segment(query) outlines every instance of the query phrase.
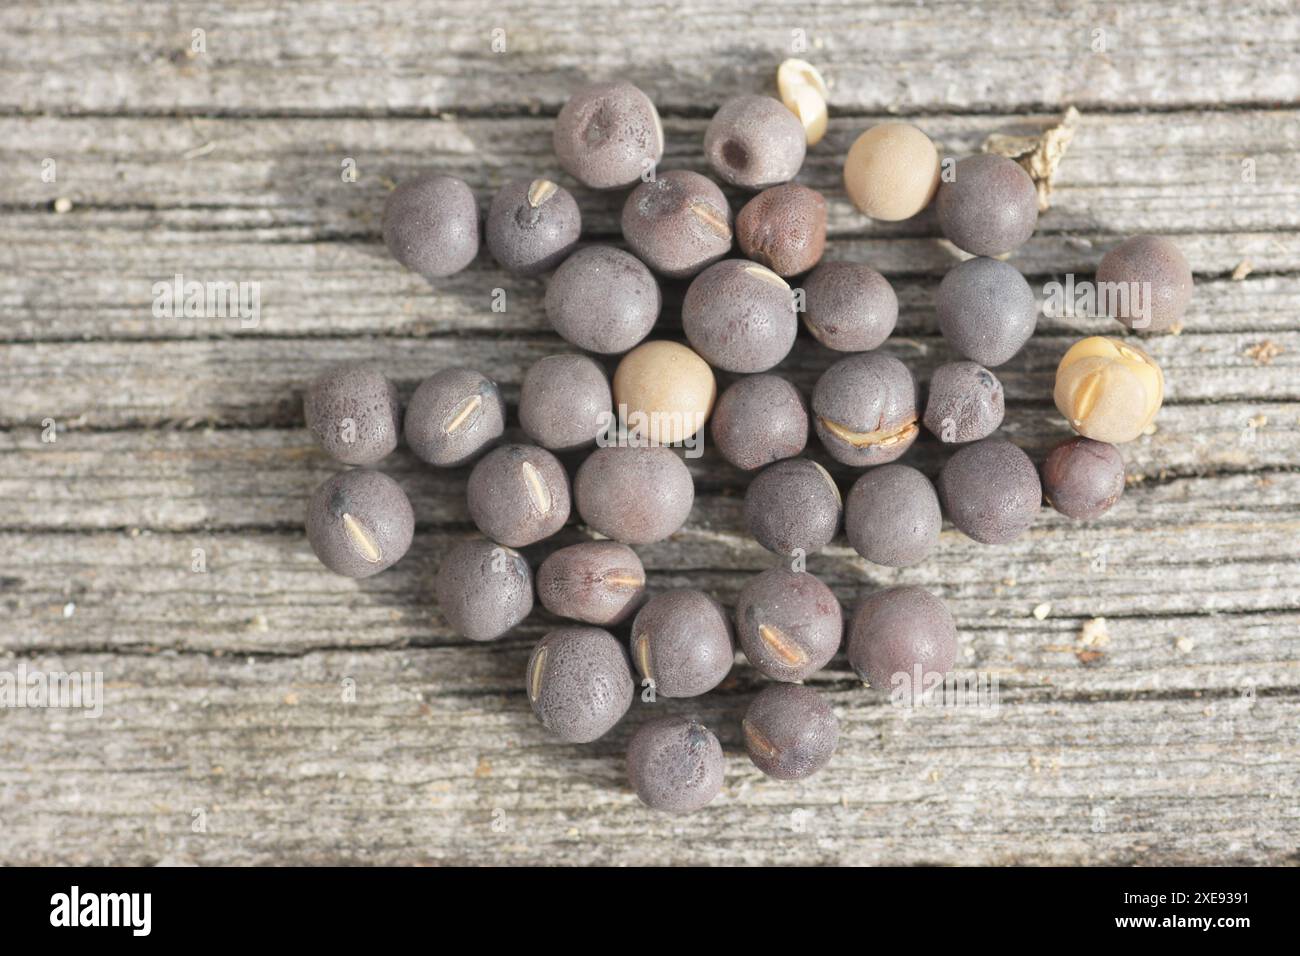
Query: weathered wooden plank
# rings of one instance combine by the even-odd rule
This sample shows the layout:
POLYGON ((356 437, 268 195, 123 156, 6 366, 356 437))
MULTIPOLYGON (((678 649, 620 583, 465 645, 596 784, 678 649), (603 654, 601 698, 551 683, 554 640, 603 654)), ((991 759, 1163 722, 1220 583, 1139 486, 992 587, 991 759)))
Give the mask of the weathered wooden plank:
MULTIPOLYGON (((43 443, 39 427, 0 433, 0 529, 94 530, 98 529, 225 530, 296 527, 307 495, 339 467, 317 449, 305 428, 245 430, 68 431, 52 444, 43 443)), ((1159 413, 1156 432, 1122 447, 1134 493, 1141 493, 1144 484, 1203 474, 1269 472, 1290 469, 1300 456, 1300 403, 1260 402, 1168 405, 1159 413)), ((468 524, 462 490, 468 469, 440 470, 425 465, 402 449, 379 466, 408 490, 422 526, 468 524)), ((1024 405, 1012 408, 1003 432, 1037 460, 1070 432, 1054 410, 1024 405)), ((738 499, 748 478, 712 452, 706 432, 704 457, 689 461, 700 495, 738 499)), ((933 475, 947 456, 937 441, 924 434, 903 460, 933 475)), ((1251 500, 1294 490, 1287 474, 1259 474, 1251 500)), ((825 463, 846 490, 858 473, 828 460, 813 437, 807 454, 825 463)), ((1196 500, 1195 510, 1244 506, 1229 493, 1219 500, 1209 487, 1196 500)), ((582 459, 579 454, 565 457, 571 469, 582 459)), ((1141 508, 1122 520, 1143 520, 1141 508)))
MULTIPOLYGON (((501 383, 508 400, 513 400, 525 369, 543 355, 565 350, 555 335, 531 337, 453 336, 311 340, 248 337, 196 341, 0 344, 0 363, 8 372, 0 388, 0 427, 35 426, 50 416, 66 427, 120 427, 175 422, 205 422, 255 426, 300 424, 302 390, 325 366, 345 360, 379 361, 401 386, 408 389, 438 369, 454 365, 474 367, 501 383)), ((1166 379, 1166 403, 1233 401, 1286 402, 1300 400, 1300 332, 1270 332, 1267 337, 1279 351, 1265 364, 1248 352, 1264 339, 1255 333, 1204 334, 1189 339, 1168 335, 1145 338, 1143 345, 1162 366, 1166 379)), ((1057 364, 1076 336, 1035 335, 1012 361, 996 370, 1010 402, 1048 403, 1057 364)), ((952 354, 940 337, 932 335, 890 339, 881 349, 906 361, 921 381, 952 354)), ((776 368, 807 390, 837 356, 802 333, 789 356, 776 368)))
POLYGON ((1300 747, 1293 733, 1300 697, 1265 687, 1169 695, 1157 683, 1134 693, 1053 700, 1028 689, 1000 688, 997 709, 964 707, 908 711, 891 706, 884 695, 840 681, 821 684, 841 720, 840 748, 831 764, 811 781, 791 785, 763 778, 739 751, 739 720, 755 686, 747 681, 694 701, 635 704, 630 717, 604 740, 582 747, 557 744, 533 721, 518 685, 524 649, 508 646, 473 653, 434 649, 314 654, 292 659, 92 655, 43 656, 25 662, 30 668, 103 672, 105 711, 98 721, 70 711, 0 710, 0 790, 7 808, 0 853, 6 863, 614 863, 1205 863, 1282 863, 1295 860, 1300 747), (718 731, 727 752, 726 788, 708 809, 686 817, 661 816, 639 806, 623 778, 623 752, 632 729, 655 714, 687 709, 718 731), (344 703, 344 679, 355 687, 355 702, 344 703))
POLYGON ((363 113, 556 110, 575 86, 594 78, 625 77, 643 86, 666 112, 705 110, 727 95, 768 89, 798 35, 832 82, 834 108, 872 111, 1027 109, 1046 103, 1114 108, 1295 102, 1300 46, 1300 18, 1290 3, 1261 3, 1246 8, 1219 0, 1113 5, 1012 3, 975 5, 949 0, 934 3, 820 4, 794 10, 786 4, 695 0, 614 7, 592 0, 540 5, 522 0, 412 0, 339 4, 318 0, 282 11, 256 6, 186 2, 144 6, 124 0, 30 2, 7 4, 0 13, 0 61, 6 74, 0 109, 27 111, 113 111, 355 114, 363 113), (202 53, 193 53, 195 29, 206 31, 202 53), (505 51, 493 52, 494 31, 504 31, 505 51))

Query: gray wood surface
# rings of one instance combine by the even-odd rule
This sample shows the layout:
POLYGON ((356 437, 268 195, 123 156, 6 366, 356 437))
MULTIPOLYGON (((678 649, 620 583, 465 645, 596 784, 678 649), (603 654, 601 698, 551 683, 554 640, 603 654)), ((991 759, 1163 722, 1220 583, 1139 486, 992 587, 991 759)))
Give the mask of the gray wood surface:
MULTIPOLYGON (((0 5, 0 672, 102 672, 105 707, 97 720, 68 709, 0 709, 0 863, 1211 863, 1300 863, 1300 15, 1294 3, 830 3, 810 7, 722 0, 637 4, 399 0, 295 5, 73 0, 0 5), (989 549, 947 528, 934 558, 901 572, 866 564, 840 540, 809 563, 847 605, 880 586, 916 582, 944 597, 960 627, 960 666, 998 678, 997 708, 901 709, 857 683, 842 656, 812 680, 841 718, 841 748, 824 772, 799 785, 766 780, 742 755, 738 721, 763 680, 742 659, 719 690, 699 700, 640 704, 610 736, 584 748, 554 743, 532 719, 520 681, 530 646, 553 622, 540 613, 501 642, 473 646, 449 633, 430 594, 445 544, 470 533, 461 470, 434 473, 401 450, 383 465, 412 495, 417 540, 397 568, 361 583, 322 570, 300 532, 306 495, 334 469, 301 427, 300 390, 325 365, 350 357, 382 360, 405 392, 442 365, 470 364, 499 379, 511 401, 529 363, 563 347, 542 313, 543 281, 508 278, 486 257, 434 288, 393 263, 377 235, 383 199, 396 181, 428 168, 464 176, 483 200, 509 177, 556 172, 550 122, 570 90, 586 80, 626 76, 650 92, 666 118, 667 165, 703 170, 699 138, 716 104, 733 93, 767 91, 797 29, 831 84, 832 128, 800 174, 830 201, 830 257, 865 260, 889 275, 901 298, 899 330, 886 347, 924 375, 949 356, 932 317, 935 284, 956 258, 929 212, 903 224, 870 223, 851 210, 839 182, 841 157, 860 130, 888 114, 919 122, 950 156, 976 151, 990 134, 1040 132, 1072 104, 1083 114, 1035 237, 1011 258, 1036 286, 1070 271, 1088 277, 1107 248, 1134 231, 1175 235, 1197 274, 1196 294, 1181 333, 1143 341, 1167 372, 1168 397, 1154 433, 1124 447, 1130 488, 1106 517, 1078 524, 1047 510, 1022 540, 989 549), (669 819, 643 809, 624 783, 622 755, 631 731, 658 712, 701 713, 729 754, 725 792, 703 812, 669 819), (261 283, 261 321, 154 318, 152 286, 175 276, 261 283), (494 288, 507 290, 506 313, 490 310, 494 288), (505 30, 506 53, 491 52, 493 30, 505 30)), ((772 559, 742 532, 743 475, 710 454, 692 464, 698 503, 681 534, 641 550, 653 589, 702 586, 726 603, 772 559)), ((1025 352, 999 371, 1009 399, 1005 433, 1037 458, 1068 431, 1049 399, 1056 360, 1076 337, 1119 329, 1105 320, 1044 318, 1025 352)), ((621 196, 577 191, 589 239, 617 241, 621 196)), ((802 336, 782 370, 808 388, 833 355, 802 336)), ((660 332, 679 337, 680 288, 668 287, 660 332)), ((945 456, 926 440, 907 459, 933 475, 945 456)), ((576 523, 530 557, 587 535, 576 523)))

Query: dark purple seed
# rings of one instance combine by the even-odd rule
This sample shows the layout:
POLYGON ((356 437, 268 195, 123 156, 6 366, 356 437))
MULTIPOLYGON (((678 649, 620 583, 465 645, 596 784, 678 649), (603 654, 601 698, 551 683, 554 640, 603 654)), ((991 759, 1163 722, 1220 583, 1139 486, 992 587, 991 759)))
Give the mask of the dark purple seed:
POLYGON ((483 538, 474 538, 452 545, 443 555, 434 583, 434 592, 440 611, 450 627, 460 636, 473 641, 490 641, 500 638, 524 620, 533 609, 533 580, 529 564, 518 552, 483 538))
POLYGON ((534 363, 524 376, 519 401, 519 420, 524 432, 540 446, 555 451, 570 451, 592 445, 604 430, 612 413, 612 398, 609 382, 602 367, 586 356, 571 353, 547 356, 534 363))
POLYGON ((563 527, 570 514, 571 494, 567 475, 562 465, 550 452, 536 446, 509 444, 497 448, 485 455, 471 471, 467 485, 468 508, 471 517, 481 532, 494 541, 517 549, 548 538, 563 527))
POLYGON ((936 308, 941 332, 951 347, 964 357, 987 367, 999 366, 1017 354, 1033 333, 1038 315, 1038 306, 1028 283, 1015 267, 995 259, 976 258, 960 263, 948 272, 940 284, 936 298, 936 308))
POLYGON ((753 763, 766 775, 781 780, 795 780, 807 778, 823 768, 833 755, 838 739, 838 721, 828 704, 811 688, 795 684, 777 684, 766 688, 755 697, 745 715, 742 726, 746 749, 753 763))
POLYGON ((733 465, 743 470, 753 470, 802 453, 806 447, 809 430, 809 422, 806 404, 798 389, 785 379, 773 374, 760 374, 739 379, 723 392, 713 410, 711 427, 715 444, 724 458, 733 465))
POLYGON ((749 662, 764 675, 779 681, 800 682, 827 665, 839 649, 843 628, 842 610, 834 595, 827 586, 808 572, 775 567, 751 578, 739 595, 735 611, 737 636, 749 662))
POLYGON ((940 366, 932 373, 924 418, 925 427, 942 441, 951 444, 966 443, 988 437, 998 428, 1004 418, 1004 393, 1000 382, 992 372, 975 362, 957 361, 940 366))
POLYGON ((354 578, 369 577, 394 565, 409 550, 414 530, 414 515, 407 495, 395 481, 382 473, 367 469, 354 469, 337 474, 323 482, 312 494, 306 514, 306 534, 313 551, 326 567, 338 574, 354 578))
POLYGON ((308 428, 324 451, 342 464, 369 465, 382 460, 395 449, 401 432, 401 409, 397 389, 374 364, 350 363, 329 369, 309 385, 304 400, 304 416, 308 428))
POLYGON ((1190 301, 1193 287, 1193 276, 1188 262, 1175 243, 1165 238, 1144 235, 1127 239, 1104 255, 1096 274, 1099 296, 1111 315, 1130 329, 1156 332, 1169 330, 1180 322, 1190 301))
POLYGON ((845 527, 850 544, 861 556, 877 564, 892 567, 905 567, 917 564, 929 556, 937 545, 942 525, 942 516, 938 497, 929 479, 912 467, 894 463, 870 470, 856 481, 846 500, 845 527))
POLYGON ((922 588, 909 586, 887 589, 866 597, 857 605, 849 622, 848 655, 850 664, 861 679, 877 690, 894 690, 899 683, 921 688, 950 671, 957 657, 957 635, 952 616, 941 600, 922 588))
POLYGON ((730 672, 734 657, 734 645, 731 624, 725 612, 712 598, 702 592, 682 589, 665 592, 651 597, 636 615, 631 629, 631 654, 633 663, 642 676, 652 682, 656 694, 669 698, 683 698, 701 695, 716 687, 730 672))
POLYGON ((523 276, 540 274, 558 266, 571 252, 581 234, 581 218, 578 206, 570 193, 550 180, 514 180, 501 188, 494 197, 489 208, 486 225, 487 246, 494 258, 508 272, 523 276))
POLYGON ((476 256, 480 244, 479 213, 476 200, 469 186, 458 178, 441 175, 424 175, 399 184, 389 196, 383 213, 382 234, 390 253, 404 266, 428 278, 444 277, 460 271, 469 265, 476 256))
POLYGON ((404 435, 407 444, 415 455, 430 464, 441 467, 452 467, 468 463, 499 439, 504 432, 505 406, 496 383, 479 373, 468 369, 454 368, 438 372, 421 383, 408 403, 404 421, 404 435))
POLYGON ((798 326, 792 291, 787 283, 768 268, 747 260, 730 259, 715 263, 694 279, 686 292, 682 307, 683 328, 693 348, 711 365, 731 372, 754 373, 766 371, 784 359, 793 345, 798 326))
POLYGON ((918 434, 918 388, 911 371, 897 358, 883 353, 868 352, 847 357, 833 364, 819 379, 813 391, 812 406, 814 428, 829 454, 842 463, 859 467, 872 466, 896 460, 912 445, 918 434))
POLYGON ((554 127, 553 145, 561 166, 584 185, 594 189, 614 189, 628 186, 652 171, 662 156, 664 143, 662 128, 656 108, 642 91, 629 82, 594 83, 575 92, 560 111, 554 127))
POLYGON ((1046 501, 1059 512, 1074 519, 1087 520, 1096 518, 1108 511, 1122 495, 1125 485, 1125 465, 1120 452, 1114 445, 1078 436, 1061 441, 1048 453, 1042 472, 1044 494, 1046 501))
POLYGON ((834 261, 821 263, 804 284, 804 323, 813 337, 828 348, 848 352, 870 351, 881 345, 894 330, 898 315, 898 301, 892 286, 880 273, 861 263, 834 261))
POLYGON ((602 626, 617 625, 626 619, 641 605, 645 592, 646 575, 641 560, 631 548, 613 541, 589 541, 563 548, 553 553, 542 562, 537 575, 537 593, 544 607, 552 614, 602 626))
POLYGON ((778 554, 789 557, 815 553, 830 543, 839 527, 842 505, 839 489, 830 475, 822 466, 808 459, 797 458, 780 461, 766 468, 751 481, 745 495, 744 516, 749 531, 762 546, 778 554))
POLYGON ((1015 250, 1031 236, 1036 225, 1038 213, 1037 191, 1029 174, 1016 161, 994 154, 984 153, 966 157, 955 165, 953 178, 940 184, 936 198, 936 209, 942 232, 958 248, 977 256, 999 256, 1015 250))
POLYGON ((725 257, 731 251, 733 235, 731 210, 725 196, 715 183, 700 174, 683 169, 659 173, 655 180, 638 185, 629 195, 622 212, 621 226, 624 239, 635 254, 655 271, 669 278, 682 279, 692 277, 709 265, 725 257))
POLYGON ((653 809, 679 813, 693 812, 705 806, 721 791, 724 780, 725 761, 720 743, 714 734, 696 720, 675 716, 665 716, 650 721, 639 728, 629 742, 627 760, 629 782, 643 803, 653 809))
POLYGON ((826 202, 821 193, 802 185, 789 183, 764 190, 748 202, 736 216, 736 237, 745 255, 786 278, 803 273, 813 268, 821 258, 825 247, 827 218, 826 202))
POLYGON ((648 335, 657 320, 661 307, 661 295, 658 284, 646 266, 634 256, 610 246, 596 245, 579 249, 560 264, 548 284, 545 296, 545 309, 551 325, 562 337, 579 348, 601 354, 619 354, 632 348, 648 335))
POLYGON ((944 509, 957 529, 978 542, 989 544, 1006 543, 1022 535, 1031 525, 1041 506, 1042 489, 1037 470, 1027 455, 1015 445, 1000 439, 984 439, 962 448, 945 464, 939 476, 938 490, 944 509))
POLYGON ((728 183, 746 189, 758 191, 793 179, 801 169, 806 153, 806 137, 800 120, 777 99, 759 95, 741 95, 728 100, 717 111, 707 127, 704 139, 704 152, 714 171, 728 183))
POLYGON ((534 712, 545 728, 562 740, 571 743, 585 743, 598 739, 614 727, 629 709, 636 689, 623 645, 608 632, 597 627, 571 626, 550 631, 536 646, 527 664, 526 687, 534 712))
POLYGON ((682 460, 670 447, 599 447, 580 466, 575 477, 574 489, 578 513, 590 528, 614 540, 633 545, 647 544, 666 539, 683 526, 689 516, 694 496, 693 478, 682 460))

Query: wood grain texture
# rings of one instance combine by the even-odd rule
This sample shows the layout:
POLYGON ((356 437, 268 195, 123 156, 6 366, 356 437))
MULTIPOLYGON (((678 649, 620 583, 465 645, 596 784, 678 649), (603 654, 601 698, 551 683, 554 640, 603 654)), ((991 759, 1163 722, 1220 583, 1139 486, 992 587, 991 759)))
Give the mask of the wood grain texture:
MULTIPOLYGON (((0 863, 775 864, 800 863, 1300 863, 1300 179, 1300 13, 1292 3, 826 3, 806 8, 730 0, 629 5, 441 0, 299 4, 23 0, 0 13, 0 570, 0 669, 102 673, 104 713, 0 707, 0 863), (825 771, 799 785, 766 780, 743 755, 739 719, 763 680, 742 658, 719 690, 695 701, 640 703, 609 737, 585 747, 556 744, 531 717, 520 683, 531 644, 555 621, 540 611, 503 641, 475 646, 448 631, 430 589, 446 544, 473 532, 462 495, 466 470, 431 471, 402 449, 382 465, 410 493, 418 523, 410 555, 388 573, 357 583, 325 572, 300 533, 306 495, 335 469, 302 429, 301 389, 335 360, 380 360, 404 392, 446 364, 472 365, 499 379, 511 404, 526 367, 560 349, 542 310, 543 281, 510 279, 487 258, 434 287, 396 266, 379 241, 379 212, 393 183, 431 167, 465 177, 483 202, 505 180, 554 171, 551 119, 571 90, 587 80, 626 77, 649 91, 666 116, 666 166, 703 170, 699 139, 718 102, 739 92, 767 92, 797 29, 832 84, 832 126, 799 177, 828 195, 831 257, 867 261, 890 277, 900 297, 899 329, 886 347, 924 378, 951 354, 935 329, 933 290, 957 258, 929 211, 904 224, 871 223, 851 210, 840 185, 840 161, 856 134, 887 114, 919 122, 951 157, 977 150, 988 134, 1042 131, 1071 103, 1084 115, 1035 236, 1011 257, 1039 294, 1054 277, 1089 278, 1105 250, 1135 231, 1175 235, 1197 275, 1196 294, 1180 335, 1142 338, 1166 371, 1169 392, 1155 432, 1123 447, 1130 485, 1111 513, 1081 524, 1046 509, 1023 539, 992 549, 945 528, 937 554, 916 568, 893 571, 864 562, 840 539, 808 563, 847 607, 881 586, 918 583, 944 598, 959 625, 959 669, 998 679, 996 704, 908 710, 858 683, 841 655, 812 680, 841 719, 841 747, 825 771), (729 758, 725 792, 703 812, 671 819, 644 810, 623 781, 623 753, 633 729, 658 712, 696 712, 719 733, 729 758), (153 285, 180 273, 190 279, 260 283, 259 320, 155 318, 153 285), (205 30, 206 52, 187 53, 194 28, 205 30)), ((700 586, 730 606, 748 578, 775 563, 743 530, 744 475, 709 453, 690 464, 698 495, 689 524, 670 540, 640 549, 652 590, 700 586)), ((997 372, 1009 398, 1003 433, 1039 460, 1067 431, 1049 396, 1056 361, 1078 336, 1118 333, 1112 321, 1044 315, 1027 349, 997 372)), ((579 190, 587 239, 617 243, 622 194, 579 190)), ((781 371, 806 390, 836 356, 802 335, 781 371)), ((680 285, 668 285, 658 334, 680 339, 680 285)), ((947 455, 927 436, 906 459, 933 477, 947 455)), ((529 560, 590 534, 575 521, 529 560)), ((856 473, 829 462, 843 491, 856 473)))

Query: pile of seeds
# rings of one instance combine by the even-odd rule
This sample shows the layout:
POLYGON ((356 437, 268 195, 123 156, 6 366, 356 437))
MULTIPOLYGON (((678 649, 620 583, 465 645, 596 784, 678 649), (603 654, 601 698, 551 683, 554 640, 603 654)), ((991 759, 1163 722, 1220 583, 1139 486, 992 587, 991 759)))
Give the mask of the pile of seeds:
MULTIPOLYGON (((876 220, 906 220, 934 202, 942 234, 968 257, 945 275, 936 292, 937 325, 957 358, 932 372, 925 402, 911 368, 878 348, 894 331, 899 303, 886 277, 861 262, 823 262, 828 209, 821 193, 792 181, 827 127, 826 85, 811 64, 791 59, 777 71, 781 99, 750 94, 725 101, 705 130, 704 153, 718 180, 755 194, 735 214, 718 184, 691 170, 656 171, 665 146, 657 109, 630 83, 596 84, 574 94, 556 119, 553 144, 561 167, 587 189, 630 189, 621 217, 627 251, 603 244, 580 248, 581 211, 571 192, 549 178, 509 182, 492 198, 482 232, 492 257, 512 275, 551 274, 544 305, 554 329, 578 351, 547 356, 526 371, 517 420, 531 444, 501 444, 508 415, 497 384, 475 370, 446 368, 420 383, 402 414, 395 386, 370 364, 335 367, 312 384, 305 397, 305 421, 325 451, 347 466, 313 493, 306 533, 320 561, 338 574, 365 578, 395 564, 410 547, 415 519, 403 489, 373 467, 397 447, 400 431, 413 454, 439 469, 474 464, 467 483, 468 512, 483 536, 454 545, 442 557, 434 592, 447 623, 470 641, 497 640, 529 616, 536 596, 550 614, 572 621, 541 638, 528 661, 524 690, 539 721, 564 742, 588 742, 605 735, 627 712, 640 684, 645 699, 698 697, 730 674, 737 639, 751 665, 774 682, 754 698, 741 724, 748 755, 762 772, 777 779, 803 779, 825 766, 836 746, 837 720, 824 699, 800 683, 829 663, 846 639, 848 663, 868 686, 887 690, 900 675, 942 678, 958 656, 955 622, 940 598, 919 587, 898 587, 863 596, 847 620, 833 592, 802 565, 843 530, 864 559, 890 568, 916 565, 936 548, 944 513, 963 534, 988 545, 1013 541, 1031 526, 1043 500, 1071 518, 1094 519, 1113 505, 1124 489, 1124 462, 1115 445, 1142 435, 1163 401, 1163 374, 1149 356, 1126 340, 1090 336, 1067 350, 1057 371, 1054 402, 1078 434, 1053 448, 1040 471, 1020 448, 994 435, 1005 415, 1003 389, 992 369, 1013 359, 1033 333, 1039 310, 1028 281, 1005 258, 1033 235, 1039 212, 1035 183, 1012 159, 982 152, 946 168, 933 141, 914 125, 889 121, 862 132, 845 158, 844 188, 857 209, 876 220), (696 440, 711 414, 713 442, 724 459, 753 476, 743 507, 748 530, 783 563, 750 579, 731 613, 703 591, 682 588, 647 597, 645 570, 633 547, 665 540, 687 523, 695 495, 679 446, 696 440), (801 318, 812 338, 841 357, 824 371, 809 397, 773 370, 791 351, 801 318), (681 309, 686 343, 651 339, 661 306, 660 280, 688 282, 681 309), (934 483, 901 459, 923 428, 954 450, 934 483), (556 550, 534 571, 517 549, 545 540, 565 526, 573 511, 595 539, 556 550), (833 460, 864 471, 844 497, 829 472, 804 455, 811 429, 833 460), (742 375, 718 397, 713 369, 742 375), (556 455, 590 451, 572 476, 556 455), (588 354, 622 357, 612 378, 588 354), (626 641, 610 632, 631 622, 626 641)), ((383 236, 395 259, 427 278, 445 277, 467 267, 481 248, 479 204, 465 182, 435 173, 399 184, 384 209, 383 236)), ((628 744, 628 774, 635 792, 650 807, 682 813, 705 806, 722 788, 724 760, 717 737, 696 720, 669 715, 643 724, 628 744)), ((1176 325, 1191 298, 1191 271, 1174 244, 1142 235, 1120 244, 1102 259, 1097 279, 1140 289, 1111 311, 1127 327, 1161 332, 1176 325)))

